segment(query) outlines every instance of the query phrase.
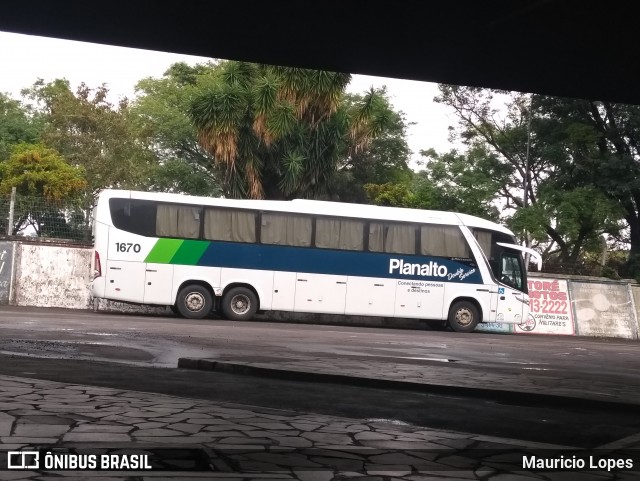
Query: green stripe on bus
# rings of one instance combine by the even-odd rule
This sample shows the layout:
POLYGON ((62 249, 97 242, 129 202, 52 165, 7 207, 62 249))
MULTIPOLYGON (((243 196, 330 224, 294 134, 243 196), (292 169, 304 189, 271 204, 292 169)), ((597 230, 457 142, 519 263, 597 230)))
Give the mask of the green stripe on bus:
POLYGON ((185 240, 171 260, 171 263, 185 265, 197 265, 204 252, 211 243, 207 241, 189 240, 185 240))
POLYGON ((150 263, 159 263, 166 264, 171 263, 174 256, 185 241, 180 239, 159 239, 145 259, 145 262, 150 263))

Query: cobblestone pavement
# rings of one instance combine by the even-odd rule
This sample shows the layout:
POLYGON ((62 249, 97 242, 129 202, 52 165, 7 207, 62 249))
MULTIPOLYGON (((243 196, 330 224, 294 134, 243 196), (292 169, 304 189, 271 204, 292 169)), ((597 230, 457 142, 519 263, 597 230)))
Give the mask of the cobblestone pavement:
MULTIPOLYGON (((145 450, 163 471, 72 471, 66 470, 0 471, 0 478, 8 480, 110 479, 143 480, 178 479, 256 479, 318 481, 337 479, 410 480, 467 480, 474 479, 495 481, 546 480, 631 480, 640 478, 640 471, 614 474, 606 471, 579 473, 569 471, 530 473, 521 469, 522 456, 566 454, 567 447, 433 429, 378 419, 361 420, 191 399, 6 376, 0 376, 0 439, 3 450, 37 449, 42 448, 75 453, 113 453, 115 449, 145 450), (185 450, 201 455, 184 459, 185 450)), ((640 438, 633 436, 607 447, 616 450, 640 447, 640 438)))

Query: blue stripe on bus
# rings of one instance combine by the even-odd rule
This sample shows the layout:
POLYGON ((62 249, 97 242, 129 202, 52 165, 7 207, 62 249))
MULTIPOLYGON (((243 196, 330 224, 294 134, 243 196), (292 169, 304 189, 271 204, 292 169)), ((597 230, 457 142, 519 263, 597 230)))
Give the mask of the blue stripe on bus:
POLYGON ((196 265, 232 268, 266 270, 352 276, 391 278, 417 280, 457 282, 482 284, 482 278, 475 263, 456 261, 444 258, 396 254, 347 251, 303 248, 299 247, 221 242, 211 242, 196 265), (434 264, 446 267, 446 274, 440 269, 440 275, 425 275, 415 274, 420 268, 413 265, 421 265, 423 273, 434 264), (393 260, 395 266, 402 261, 406 273, 398 272, 399 268, 390 273, 390 264, 393 260))

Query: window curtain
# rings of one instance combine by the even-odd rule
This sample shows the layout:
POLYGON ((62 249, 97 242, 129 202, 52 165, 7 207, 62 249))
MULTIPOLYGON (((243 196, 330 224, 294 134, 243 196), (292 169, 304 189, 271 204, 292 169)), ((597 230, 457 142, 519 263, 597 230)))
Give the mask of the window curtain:
POLYGON ((164 205, 160 204, 157 208, 156 217, 156 235, 163 237, 186 238, 199 238, 200 216, 199 207, 164 205))
POLYGON ((239 211, 219 209, 207 209, 205 213, 204 238, 211 240, 216 240, 251 243, 255 242, 255 213, 239 211))
POLYGON ((466 240, 458 227, 434 225, 421 226, 421 254, 428 255, 446 257, 452 257, 469 258, 469 251, 466 240))
POLYGON ((279 245, 302 246, 306 247, 311 245, 312 221, 310 217, 284 215, 264 214, 262 218, 261 239, 262 243, 279 245))
POLYGON ((491 251, 492 235, 490 232, 480 231, 475 230, 474 234, 479 244, 487 259, 491 259, 491 251))
POLYGON ((316 223, 316 247, 323 248, 329 248, 347 250, 362 250, 363 246, 363 222, 359 221, 317 218, 316 223))
POLYGON ((369 251, 410 254, 415 254, 415 230, 412 225, 392 224, 384 224, 371 222, 369 230, 369 251))

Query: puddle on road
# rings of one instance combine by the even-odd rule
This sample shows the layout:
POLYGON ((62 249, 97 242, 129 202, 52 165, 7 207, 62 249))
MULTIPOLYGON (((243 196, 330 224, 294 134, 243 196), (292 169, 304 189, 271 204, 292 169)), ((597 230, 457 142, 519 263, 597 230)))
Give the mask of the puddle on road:
POLYGON ((34 356, 59 356, 72 358, 113 359, 127 361, 144 361, 148 362, 153 360, 155 356, 149 352, 142 349, 123 346, 119 346, 95 342, 54 341, 34 340, 11 340, 0 344, 0 348, 4 353, 11 354, 26 354, 34 356))
POLYGON ((454 359, 440 358, 418 357, 398 357, 398 359, 419 360, 429 361, 446 362, 455 362, 458 361, 454 359))
POLYGON ((392 419, 374 418, 370 418, 372 419, 366 419, 365 422, 368 423, 383 423, 395 425, 407 426, 410 424, 403 421, 392 419))
MULTIPOLYGON (((177 344, 165 342, 147 346, 143 345, 127 346, 122 343, 94 341, 40 340, 23 339, 15 339, 0 342, 0 353, 8 355, 14 355, 40 358, 77 359, 123 363, 176 369, 179 357, 214 357, 219 353, 208 350, 195 349, 177 344)), ((90 333, 95 336, 101 333, 90 333)))

